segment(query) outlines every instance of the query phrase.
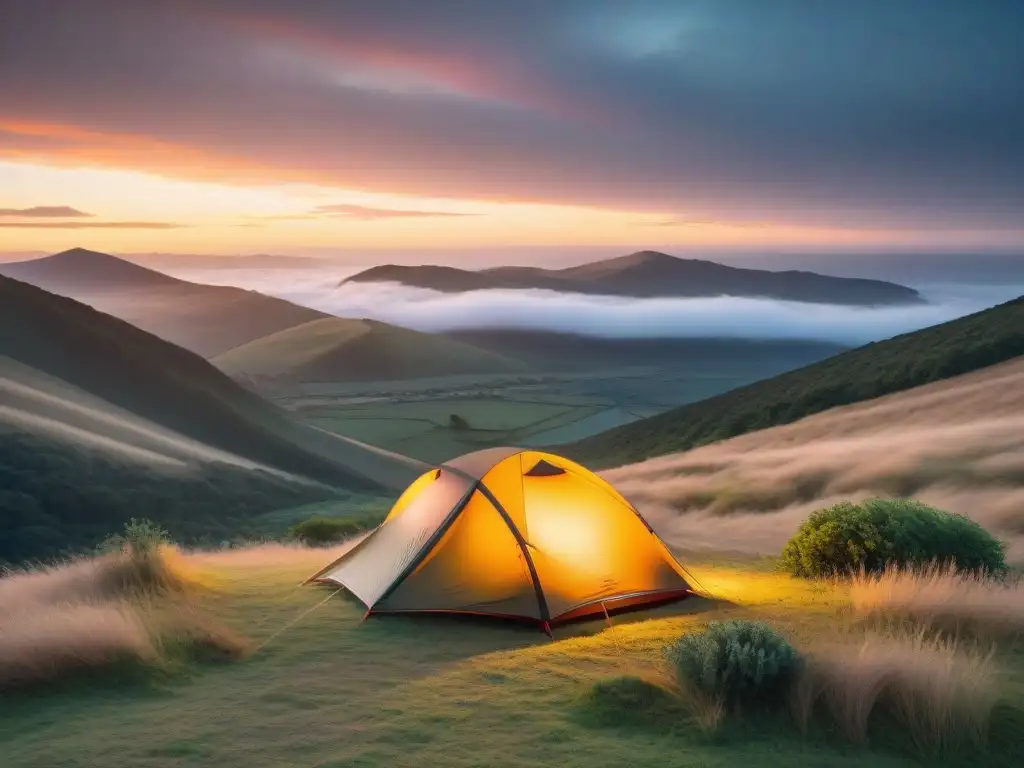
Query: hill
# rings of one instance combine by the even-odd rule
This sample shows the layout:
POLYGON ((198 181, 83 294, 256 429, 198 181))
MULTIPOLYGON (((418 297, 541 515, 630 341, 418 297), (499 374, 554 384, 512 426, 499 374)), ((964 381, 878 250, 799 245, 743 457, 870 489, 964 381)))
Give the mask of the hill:
POLYGON ((212 286, 188 282, 110 255, 82 249, 74 249, 51 256, 29 261, 0 264, 0 274, 85 303, 103 312, 113 315, 155 335, 206 357, 211 357, 261 337, 310 321, 329 317, 324 313, 252 291, 232 287, 212 286))
POLYGON ((449 293, 493 289, 540 289, 596 295, 609 295, 642 298, 667 297, 707 297, 724 295, 847 305, 886 305, 919 303, 924 301, 915 290, 898 284, 875 280, 836 277, 801 271, 776 272, 732 267, 705 260, 677 258, 660 252, 644 251, 629 255, 558 270, 529 267, 502 267, 473 271, 441 266, 410 266, 388 265, 372 267, 341 282, 392 282, 449 293))
POLYGON ((969 516, 1007 544, 1007 562, 1024 564, 1024 463, 1024 356, 1004 363, 857 404, 833 408, 793 423, 751 433, 643 463, 629 465, 603 473, 671 543, 689 551, 711 550, 720 560, 722 555, 777 555, 798 525, 811 511, 845 500, 879 496, 912 497, 944 510, 969 516))
POLYGON ((315 501, 376 495, 386 488, 402 488, 423 468, 414 461, 293 421, 288 414, 246 390, 198 356, 82 304, 0 276, 0 561, 49 556, 94 543, 132 516, 146 515, 163 523, 182 541, 243 535, 255 515, 315 501))
POLYGON ((342 487, 401 486, 408 463, 400 457, 382 454, 358 443, 331 436, 292 420, 289 415, 236 383, 199 356, 80 303, 7 278, 0 278, 0 354, 70 385, 194 441, 270 467, 342 487))
POLYGON ((776 425, 786 424, 832 407, 854 403, 944 379, 1024 355, 1024 296, 1015 300, 963 318, 860 347, 788 373, 604 432, 558 450, 597 466, 613 466, 686 449, 776 425))
POLYGON ((281 380, 304 383, 439 377, 459 374, 492 373, 521 370, 525 367, 519 362, 441 335, 420 332, 370 320, 359 320, 330 317, 302 324, 256 340, 215 357, 212 362, 223 371, 236 378, 253 380, 281 380))
POLYGON ((697 370, 710 363, 727 363, 731 361, 762 365, 766 376, 813 362, 842 351, 848 348, 835 343, 809 340, 766 340, 699 338, 606 338, 558 332, 510 329, 476 329, 446 332, 447 337, 499 355, 519 360, 537 370, 605 370, 623 366, 691 367, 697 370))

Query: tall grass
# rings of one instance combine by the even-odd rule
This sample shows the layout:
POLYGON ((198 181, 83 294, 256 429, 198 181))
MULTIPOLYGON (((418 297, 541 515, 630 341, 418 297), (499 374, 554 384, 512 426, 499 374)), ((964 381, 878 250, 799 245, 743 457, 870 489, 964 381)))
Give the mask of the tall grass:
POLYGON ((868 635, 860 645, 835 648, 811 657, 792 691, 792 711, 797 722, 805 732, 815 711, 825 710, 847 737, 856 743, 866 743, 870 719, 880 710, 888 712, 908 732, 918 747, 932 753, 957 749, 965 742, 979 747, 985 744, 992 711, 998 699, 997 675, 992 653, 947 637, 930 635, 922 631, 900 636, 868 635))
POLYGON ((0 577, 0 688, 60 678, 72 672, 126 662, 157 666, 177 656, 238 656, 246 651, 248 642, 201 609, 194 598, 197 584, 182 567, 183 563, 177 551, 163 548, 149 552, 111 554, 94 558, 73 560, 62 565, 9 572, 0 577))
POLYGON ((855 612, 863 618, 890 621, 906 620, 923 626, 956 634, 965 633, 980 635, 1011 635, 1024 633, 1024 584, 1019 580, 996 580, 977 575, 958 573, 950 567, 934 566, 926 569, 909 570, 890 567, 878 575, 861 573, 853 579, 850 593, 855 612))

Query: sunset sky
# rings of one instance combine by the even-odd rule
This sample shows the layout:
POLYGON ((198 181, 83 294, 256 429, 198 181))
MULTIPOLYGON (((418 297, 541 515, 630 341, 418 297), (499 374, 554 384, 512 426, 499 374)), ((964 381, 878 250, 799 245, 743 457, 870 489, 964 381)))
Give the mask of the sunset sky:
POLYGON ((318 249, 461 248, 528 245, 735 249, 1024 248, 1024 145, 1024 4, 1016 0, 835 0, 366 0, 26 0, 0 4, 0 251, 55 251, 78 245, 104 250, 208 253, 301 252, 318 249))

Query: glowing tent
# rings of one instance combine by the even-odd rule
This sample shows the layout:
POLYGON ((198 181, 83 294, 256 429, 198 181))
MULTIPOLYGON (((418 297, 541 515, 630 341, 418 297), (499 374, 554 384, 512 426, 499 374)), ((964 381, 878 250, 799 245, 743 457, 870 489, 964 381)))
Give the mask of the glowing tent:
POLYGON ((685 596, 690 590, 682 567, 636 510, 606 481, 572 461, 546 453, 507 448, 493 448, 462 456, 422 475, 401 495, 383 523, 357 546, 307 580, 334 583, 347 588, 369 608, 367 615, 379 613, 435 612, 487 615, 535 620, 548 632, 551 624, 613 609, 639 606, 685 596))

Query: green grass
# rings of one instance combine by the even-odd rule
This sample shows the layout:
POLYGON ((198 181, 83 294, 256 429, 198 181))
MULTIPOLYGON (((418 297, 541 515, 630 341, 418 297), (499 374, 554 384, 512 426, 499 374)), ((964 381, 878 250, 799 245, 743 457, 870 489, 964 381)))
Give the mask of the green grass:
POLYGON ((529 399, 523 394, 517 398, 489 396, 426 399, 350 405, 304 406, 301 412, 309 422, 339 434, 425 461, 438 462, 481 448, 503 444, 518 445, 526 443, 533 434, 561 428, 586 419, 605 408, 592 397, 545 394, 529 399), (468 429, 452 429, 449 422, 453 413, 468 422, 468 429))
POLYGON ((799 369, 649 418, 612 429, 561 448, 567 455, 598 467, 616 466, 686 449, 777 425, 789 423, 836 406, 859 402, 983 368, 1024 354, 1024 297, 976 314, 845 352, 799 369))
MULTIPOLYGON (((710 620, 739 617, 768 619, 798 645, 829 642, 846 631, 837 619, 849 602, 843 589, 796 580, 747 564, 694 567, 699 581, 726 601, 714 603, 698 599, 645 614, 615 617, 612 630, 597 622, 557 631, 554 642, 535 630, 486 621, 385 617, 360 622, 364 608, 343 593, 330 599, 245 661, 197 668, 187 677, 144 684, 95 684, 53 692, 43 689, 0 697, 0 752, 5 766, 85 766, 167 768, 189 765, 253 766, 571 766, 690 765, 717 766, 897 766, 927 764, 899 734, 879 739, 875 748, 851 748, 828 732, 812 731, 805 740, 784 714, 776 718, 729 718, 719 734, 710 735, 663 710, 657 698, 620 685, 593 701, 594 685, 633 674, 635 667, 656 661, 666 643, 710 620), (661 722, 609 721, 604 710, 636 696, 661 722)), ((222 559, 202 566, 218 591, 206 599, 208 609, 259 644, 332 593, 329 588, 295 587, 319 562, 315 551, 294 561, 255 560, 243 567, 222 559)), ((954 755, 949 765, 1015 765, 1008 729, 1021 722, 1014 712, 1005 712, 987 753, 954 755)), ((1024 699, 1024 658, 1009 651, 998 659, 1009 668, 1004 699, 1024 699)))

